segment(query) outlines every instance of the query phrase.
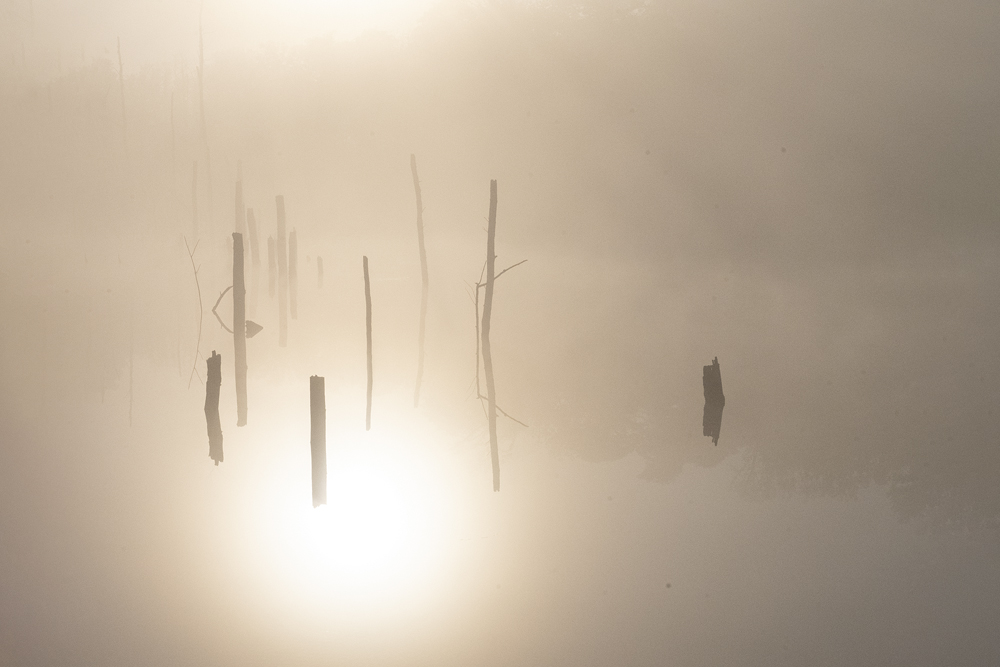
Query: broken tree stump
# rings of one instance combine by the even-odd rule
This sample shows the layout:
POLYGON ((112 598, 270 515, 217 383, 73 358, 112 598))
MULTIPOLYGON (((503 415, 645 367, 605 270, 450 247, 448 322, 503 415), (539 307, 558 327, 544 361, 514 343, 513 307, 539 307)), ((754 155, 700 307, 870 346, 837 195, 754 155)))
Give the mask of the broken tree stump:
POLYGON ((711 365, 703 366, 703 384, 705 401, 703 419, 703 435, 712 437, 714 446, 718 444, 721 427, 725 398, 723 393, 720 366, 716 356, 711 365))
POLYGON ((221 382, 221 356, 213 350, 212 356, 207 359, 207 372, 205 410, 210 449, 209 455, 216 465, 223 461, 223 437, 219 412, 219 402, 221 382))
POLYGON ((325 384, 325 377, 315 376, 310 376, 311 440, 312 497, 314 508, 327 503, 326 427, 325 384))
POLYGON ((247 385, 246 336, 246 324, 245 299, 246 293, 244 271, 244 250, 242 234, 235 231, 232 235, 233 243, 233 324, 235 371, 235 383, 237 398, 237 427, 245 426, 247 422, 247 385))

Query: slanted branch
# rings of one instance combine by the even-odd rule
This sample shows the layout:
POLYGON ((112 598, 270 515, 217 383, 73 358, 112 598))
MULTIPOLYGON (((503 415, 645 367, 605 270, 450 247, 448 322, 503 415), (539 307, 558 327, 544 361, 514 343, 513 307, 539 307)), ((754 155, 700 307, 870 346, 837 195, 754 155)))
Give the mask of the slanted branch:
POLYGON ((189 376, 188 388, 190 388, 191 381, 197 372, 196 366, 200 356, 200 344, 203 320, 203 306, 198 275, 199 268, 195 264, 193 256, 197 248, 198 244, 197 240, 193 249, 189 245, 185 236, 184 240, 191 264, 195 281, 197 291, 199 307, 198 312, 199 316, 198 323, 198 331, 195 354, 191 372, 189 376))
POLYGON ((414 394, 414 407, 418 407, 421 387, 424 363, 425 330, 429 283, 422 214, 422 198, 416 163, 415 155, 411 154, 411 169, 415 191, 417 215, 417 226, 418 248, 421 267, 421 277, 422 283, 420 312, 418 330, 418 358, 417 373, 414 394))
POLYGON ((367 381, 366 404, 366 431, 370 430, 371 424, 372 393, 373 389, 373 365, 372 342, 372 309, 368 263, 368 257, 363 255, 363 265, 364 283, 366 307, 366 330, 367 352, 367 381))

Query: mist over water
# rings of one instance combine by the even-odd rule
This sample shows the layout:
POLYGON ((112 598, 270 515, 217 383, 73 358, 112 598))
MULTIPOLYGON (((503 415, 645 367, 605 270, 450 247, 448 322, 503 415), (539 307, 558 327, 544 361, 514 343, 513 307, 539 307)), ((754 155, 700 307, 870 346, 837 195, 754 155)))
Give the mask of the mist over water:
MULTIPOLYGON (((198 7, 10 2, 0 45, 0 665, 105 664, 988 665, 997 662, 1000 586, 997 315, 998 11, 990 3, 794 3, 767 0, 740 5, 681 2, 513 2, 273 7, 207 3, 202 10, 204 133, 198 71, 198 7), (264 328, 247 342, 248 424, 238 429, 232 340, 211 309, 231 281, 237 171, 258 227, 260 267, 246 253, 246 316, 264 328), (490 179, 498 180, 497 271, 526 260, 497 280, 490 332, 498 405, 514 419, 498 418, 501 492, 493 493, 487 419, 476 393, 476 286, 484 269, 490 179), (280 347, 278 299, 268 294, 267 238, 277 236, 277 194, 297 239, 297 312, 280 347), (313 510, 310 483, 309 378, 325 377, 329 502, 313 510), (419 408, 413 408, 422 285, 410 154, 419 168, 429 280, 424 366, 419 408), (205 359, 222 354, 220 412, 226 458, 217 468, 209 458, 205 416, 205 359), (718 357, 726 399, 719 444, 702 435, 703 367, 718 357), (367 371, 363 255, 371 276, 373 372, 372 429, 365 431, 367 371)), ((226 294, 216 312, 231 327, 234 301, 226 294)))

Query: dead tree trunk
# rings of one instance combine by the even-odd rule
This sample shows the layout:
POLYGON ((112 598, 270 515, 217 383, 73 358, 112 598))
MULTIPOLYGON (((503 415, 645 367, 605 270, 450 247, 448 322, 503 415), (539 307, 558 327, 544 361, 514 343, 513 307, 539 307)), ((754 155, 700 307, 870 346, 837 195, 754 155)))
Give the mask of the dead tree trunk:
POLYGON ((317 270, 318 288, 322 290, 323 284, 323 261, 321 256, 317 256, 317 270))
POLYGON ((212 356, 207 361, 207 373, 205 411, 210 448, 209 455, 216 465, 223 461, 223 437, 219 412, 219 402, 221 382, 221 356, 213 350, 212 356))
POLYGON ((256 317, 256 306, 258 293, 260 256, 256 222, 253 210, 252 208, 247 208, 247 219, 252 260, 252 282, 250 306, 250 318, 256 317))
POLYGON ((268 269, 269 271, 268 278, 269 298, 274 298, 276 290, 276 275, 277 271, 275 245, 275 238, 268 236, 268 269))
POLYGON ((368 260, 367 256, 363 256, 363 265, 366 311, 367 367, 366 431, 370 430, 371 422, 372 393, 373 387, 372 323, 372 311, 368 260))
POLYGON ((192 181, 192 220, 193 240, 197 243, 199 230, 198 219, 197 183, 198 165, 196 160, 193 162, 192 181))
POLYGON ((288 284, 288 274, 285 223, 285 209, 283 195, 277 195, 276 199, 277 207, 277 236, 276 247, 278 270, 279 339, 279 347, 287 347, 287 320, 288 310, 287 306, 288 284))
POLYGON ((418 247, 421 266, 421 276, 422 282, 421 301, 418 330, 418 357, 417 374, 414 395, 414 407, 418 407, 424 364, 424 349, 426 316, 429 284, 422 215, 422 200, 415 155, 411 154, 411 169, 415 191, 417 214, 417 227, 418 247))
POLYGON ((310 376, 311 437, 311 456, 312 490, 313 508, 326 504, 327 500, 326 428, 325 388, 325 378, 318 376, 310 376))
POLYGON ((500 485, 500 471, 496 422, 497 412, 494 377, 489 334, 490 332, 495 274, 495 241, 497 194, 497 180, 491 180, 490 189, 490 205, 489 209, 485 290, 481 331, 481 343, 485 378, 487 387, 488 419, 493 475, 494 492, 499 491, 500 485))
POLYGON ((244 256, 243 235, 235 231, 232 235, 233 243, 233 323, 235 370, 235 383, 237 398, 237 427, 245 426, 247 422, 247 390, 246 333, 244 256))
POLYGON ((289 233, 288 250, 288 259, 289 269, 288 267, 290 306, 290 315, 293 320, 297 319, 297 234, 294 229, 289 233))

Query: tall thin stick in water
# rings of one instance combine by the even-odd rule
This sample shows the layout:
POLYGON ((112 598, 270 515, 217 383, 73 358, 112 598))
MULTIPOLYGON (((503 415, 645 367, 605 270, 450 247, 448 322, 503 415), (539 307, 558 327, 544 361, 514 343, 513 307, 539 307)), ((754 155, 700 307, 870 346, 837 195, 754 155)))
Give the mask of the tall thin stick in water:
POLYGON ((199 230, 198 219, 197 183, 198 165, 197 160, 193 161, 192 176, 192 226, 193 238, 197 243, 199 230))
POLYGON ((417 228, 418 246, 421 268, 422 289, 418 331, 418 357, 417 374, 414 393, 414 406, 418 408, 424 363, 425 327, 429 284, 422 215, 422 200, 415 155, 411 154, 411 169, 415 191, 417 214, 417 228))
POLYGON ((297 298, 298 294, 297 289, 297 234, 295 228, 289 233, 288 246, 288 270, 290 305, 290 314, 292 320, 297 319, 297 298))
POLYGON ((126 112, 124 90, 123 68, 120 41, 120 36, 117 39, 117 51, 119 66, 119 73, 120 93, 122 117, 122 126, 123 146, 126 151, 128 147, 127 140, 127 131, 126 112))
POLYGON ((176 158, 176 140, 174 116, 174 93, 171 91, 170 106, 171 144, 171 180, 172 204, 172 212, 175 217, 178 213, 177 194, 177 184, 176 179, 177 175, 176 158))
POLYGON ((235 382, 237 398, 237 427, 245 426, 247 422, 247 376, 246 343, 245 289, 243 236, 235 231, 232 235, 233 244, 233 323, 235 370, 235 382))
POLYGON ((242 172, 241 162, 238 162, 237 173, 237 179, 235 187, 235 227, 234 231, 239 233, 246 238, 246 214, 243 199, 242 172))
POLYGON ((497 180, 491 180, 486 265, 486 280, 481 331, 484 372, 487 388, 488 418, 493 474, 493 484, 495 493, 500 490, 500 471, 496 422, 497 412, 494 377, 489 336, 490 332, 495 274, 495 240, 497 197, 497 180))
POLYGON ((259 280, 259 274, 260 256, 256 222, 254 213, 252 208, 247 208, 247 220, 252 260, 252 282, 250 306, 249 310, 251 319, 256 316, 256 309, 259 280))
POLYGON ((129 426, 132 427, 133 417, 133 409, 134 387, 133 383, 134 355, 134 301, 130 306, 129 324, 130 330, 129 369, 129 407, 128 412, 129 426))
POLYGON ((269 298, 274 298, 276 290, 277 264, 275 242, 274 237, 268 236, 268 267, 269 271, 268 278, 269 298))
POLYGON ((221 382, 221 356, 213 350, 212 355, 207 361, 206 399, 204 409, 210 446, 209 453, 210 458, 214 461, 216 466, 223 461, 223 437, 219 412, 219 402, 221 382))
POLYGON ((310 376, 311 441, 312 496, 314 508, 327 503, 326 425, 325 388, 325 378, 318 376, 310 376))
POLYGON ((363 267, 366 308, 366 329, 367 351, 367 386, 366 419, 366 431, 370 430, 371 422, 372 393, 373 387, 372 332, 372 311, 368 260, 367 256, 363 256, 363 267))
MULTIPOLYGON (((199 101, 201 132, 205 155, 205 167, 207 202, 207 220, 211 223, 213 209, 211 165, 204 100, 204 56, 201 18, 199 18, 199 64, 197 69, 199 90, 199 101)), ((208 230, 211 231, 211 224, 208 230)))
POLYGON ((276 195, 277 213, 277 236, 276 247, 278 271, 279 333, 279 347, 287 347, 287 318, 288 274, 285 223, 285 209, 283 195, 276 195))

